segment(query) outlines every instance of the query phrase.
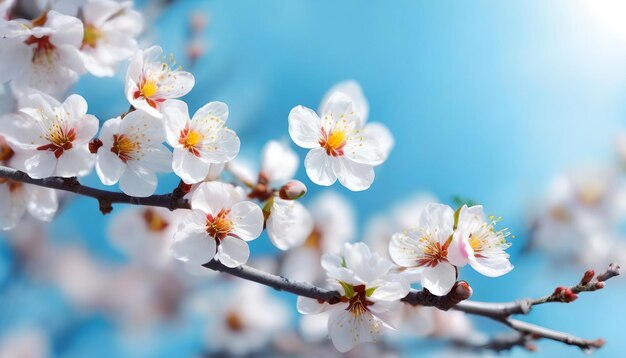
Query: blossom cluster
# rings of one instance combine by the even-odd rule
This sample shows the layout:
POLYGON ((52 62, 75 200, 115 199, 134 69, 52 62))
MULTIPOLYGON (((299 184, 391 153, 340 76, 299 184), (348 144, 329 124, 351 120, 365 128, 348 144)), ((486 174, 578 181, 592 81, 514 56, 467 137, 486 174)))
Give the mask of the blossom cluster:
MULTIPOLYGON (((181 181, 179 187, 191 210, 141 209, 118 218, 111 227, 111 235, 122 249, 158 268, 169 253, 193 273, 213 259, 232 269, 247 263, 250 257, 248 242, 257 239, 265 231, 273 245, 286 252, 283 257, 286 273, 313 282, 324 280, 341 295, 339 302, 321 302, 300 297, 297 310, 306 315, 323 313, 333 345, 344 353, 359 343, 374 341, 398 319, 400 300, 410 292, 412 282, 418 282, 435 296, 448 295, 458 277, 459 269, 468 264, 485 276, 496 277, 510 272, 508 230, 496 230, 496 220, 485 217, 482 206, 462 206, 455 210, 444 204, 428 203, 406 220, 396 233, 387 233, 382 243, 371 242, 372 246, 385 248, 374 252, 364 243, 349 244, 354 236, 354 219, 343 201, 332 194, 324 194, 307 207, 300 200, 308 190, 305 184, 295 178, 301 159, 286 142, 270 140, 261 151, 260 168, 253 170, 238 159, 240 140, 236 132, 226 126, 231 111, 226 103, 211 100, 192 114, 182 98, 192 90, 196 80, 158 46, 140 48, 136 39, 142 29, 142 17, 128 2, 86 0, 74 2, 49 2, 34 19, 12 18, 9 12, 0 14, 0 81, 5 101, 0 118, 0 164, 18 169, 35 179, 85 177, 94 171, 104 186, 118 185, 122 192, 133 197, 149 197, 157 191, 159 174, 173 172, 181 181), (127 61, 124 93, 130 107, 126 113, 101 121, 89 113, 87 101, 78 94, 65 95, 82 74, 88 72, 95 76, 112 76, 122 62, 127 61), (319 260, 325 273, 317 268, 319 260)), ((289 135, 297 146, 309 150, 304 161, 307 177, 315 184, 328 187, 337 181, 350 191, 364 191, 374 184, 375 168, 387 161, 395 142, 389 130, 381 123, 368 123, 369 105, 358 82, 346 80, 329 89, 317 111, 297 105, 286 116, 289 135)), ((50 221, 59 207, 56 191, 1 178, 0 183, 0 227, 4 230, 14 229, 26 211, 42 221, 50 221)), ((234 310, 227 310, 222 320, 235 330, 246 331, 242 325, 247 320, 234 310)), ((262 323, 250 319, 247 325, 264 327, 262 323)))

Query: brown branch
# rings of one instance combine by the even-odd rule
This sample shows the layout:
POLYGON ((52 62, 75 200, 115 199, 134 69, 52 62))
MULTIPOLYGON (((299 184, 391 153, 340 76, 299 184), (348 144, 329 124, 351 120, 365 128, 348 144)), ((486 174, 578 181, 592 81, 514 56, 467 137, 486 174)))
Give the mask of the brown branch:
MULTIPOLYGON (((517 345, 527 344, 529 337, 533 339, 545 338, 580 347, 584 351, 589 352, 601 347, 605 342, 600 339, 590 341, 567 334, 509 318, 515 314, 527 314, 533 306, 550 302, 571 302, 577 298, 579 293, 593 291, 604 288, 606 280, 619 275, 619 266, 612 263, 605 272, 596 276, 592 270, 587 271, 577 285, 569 287, 558 287, 552 294, 535 299, 528 299, 503 303, 493 303, 466 301, 473 293, 466 281, 458 281, 447 296, 436 296, 425 289, 420 291, 412 290, 402 301, 409 304, 435 307, 442 310, 453 309, 467 313, 487 317, 500 322, 520 333, 523 337, 510 338, 506 341, 498 341, 491 344, 491 349, 500 350, 517 345)), ((111 205, 115 203, 163 207, 171 209, 190 209, 189 203, 180 196, 183 191, 180 187, 171 194, 155 195, 143 198, 132 197, 122 193, 106 191, 81 185, 76 178, 62 178, 56 177, 41 179, 30 178, 26 173, 11 168, 0 166, 0 177, 43 187, 66 191, 94 198, 99 201, 101 212, 106 213, 113 209, 111 205)), ((267 273, 244 265, 234 268, 227 267, 217 261, 211 261, 203 266, 209 269, 222 272, 271 287, 277 290, 293 293, 297 295, 316 299, 322 302, 337 303, 341 297, 339 292, 327 290, 308 283, 291 281, 283 277, 267 273)))
POLYGON ((118 192, 107 191, 85 186, 81 184, 76 177, 69 178, 53 177, 41 179, 33 179, 24 172, 8 167, 0 166, 0 178, 3 178, 30 184, 48 188, 70 192, 97 199, 99 203, 100 209, 104 214, 109 213, 112 209, 112 204, 119 203, 167 208, 171 210, 178 209, 190 209, 189 203, 183 198, 170 194, 154 195, 147 197, 134 197, 118 192))

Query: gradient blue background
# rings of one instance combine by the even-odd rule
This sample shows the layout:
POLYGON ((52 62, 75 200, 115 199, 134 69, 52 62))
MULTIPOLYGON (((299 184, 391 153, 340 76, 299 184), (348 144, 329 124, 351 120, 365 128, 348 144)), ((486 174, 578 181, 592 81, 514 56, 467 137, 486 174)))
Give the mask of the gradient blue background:
MULTIPOLYGON (((230 126, 237 130, 242 142, 242 155, 254 159, 267 139, 287 138, 287 114, 296 104, 316 108, 325 91, 338 80, 355 79, 361 83, 370 103, 370 120, 386 123, 396 138, 396 146, 389 160, 377 170, 374 185, 366 192, 352 193, 341 187, 333 187, 351 200, 358 213, 360 228, 369 216, 382 211, 409 194, 428 190, 447 203, 456 194, 483 203, 488 212, 500 215, 515 234, 512 260, 517 269, 503 278, 490 279, 466 270, 462 273, 475 290, 474 299, 495 301, 547 294, 557 285, 578 281, 581 268, 555 267, 543 254, 519 255, 527 237, 527 219, 535 201, 544 193, 551 178, 565 170, 582 164, 615 162, 613 143, 615 133, 626 127, 626 18, 626 5, 616 1, 536 1, 515 2, 493 1, 414 1, 370 2, 352 1, 177 1, 155 22, 144 45, 158 43, 196 75, 196 86, 186 98, 192 111, 209 101, 220 100, 230 104, 230 126), (191 68, 184 64, 185 43, 188 33, 188 15, 197 9, 208 13, 211 21, 204 35, 211 45, 210 52, 191 68)), ((542 306, 523 319, 587 338, 603 337, 609 342, 596 357, 615 357, 623 354, 624 297, 626 285, 618 278, 602 291, 582 297, 575 304, 542 306)), ((53 227, 60 241, 83 237, 93 252, 114 262, 123 258, 109 246, 105 234, 106 217, 101 216, 94 201, 80 198, 58 217, 53 227)), ((106 320, 91 319, 67 330, 61 345, 66 356, 80 356, 97 348, 96 356, 131 353, 119 347, 106 320)), ((105 120, 126 110, 122 77, 104 80, 86 76, 75 89, 89 101, 90 112, 105 120)), ((201 344, 195 327, 170 327, 150 352, 164 356, 190 353, 201 344)), ((35 316, 64 320, 61 300, 33 288, 28 306, 35 316)), ((543 340, 539 342, 540 356, 582 356, 578 349, 543 340)), ((252 244, 253 255, 277 252, 265 238, 252 244)), ((309 182, 302 167, 297 176, 309 186, 309 198, 322 189, 309 182)), ((506 332, 506 327, 477 320, 481 328, 491 332, 506 332)), ((168 192, 178 183, 171 175, 161 182, 159 191, 168 192)), ((410 353, 435 354, 420 343, 410 353)), ((85 183, 101 186, 94 174, 85 183)), ((528 354, 516 348, 514 357, 528 354)), ((306 151, 297 150, 303 160, 306 151)))

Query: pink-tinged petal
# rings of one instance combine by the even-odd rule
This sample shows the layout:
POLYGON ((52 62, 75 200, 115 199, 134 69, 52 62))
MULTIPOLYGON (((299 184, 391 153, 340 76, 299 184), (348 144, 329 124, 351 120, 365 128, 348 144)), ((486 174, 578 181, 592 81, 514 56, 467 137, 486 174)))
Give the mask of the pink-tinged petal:
POLYGON ((239 238, 245 241, 250 241, 255 239, 260 235, 263 230, 264 217, 261 208, 257 205, 248 201, 243 201, 232 206, 229 217, 233 222, 234 226, 233 231, 239 238))
POLYGON ((317 110, 320 115, 330 111, 327 107, 329 101, 335 93, 341 93, 350 99, 353 103, 355 112, 358 114, 361 119, 362 123, 366 122, 369 116, 369 104, 359 83, 353 80, 346 80, 335 85, 325 94, 321 102, 320 108, 317 110))
POLYGON ((58 203, 56 190, 25 184, 23 189, 25 193, 27 201, 27 209, 32 216, 40 220, 49 222, 51 221, 58 209, 58 203))
POLYGON ((76 176, 81 177, 89 174, 94 164, 95 158, 94 153, 93 155, 85 145, 80 147, 75 147, 69 150, 64 151, 62 155, 58 159, 55 176, 68 177, 76 176))
POLYGON ((339 158, 334 161, 333 170, 342 185, 352 191, 362 191, 368 189, 374 181, 375 175, 373 167, 371 165, 358 163, 346 158, 339 158))
POLYGON ((229 236, 228 236, 221 240, 216 257, 221 263, 228 267, 237 267, 246 263, 250 255, 250 251, 247 243, 243 240, 229 236))
POLYGON ((296 201, 290 200, 284 200, 276 197, 269 217, 266 224, 267 234, 274 245, 281 250, 287 250, 294 247, 300 246, 309 236, 313 229, 313 218, 303 205, 296 201))
POLYGON ((453 287, 456 281, 456 271, 455 267, 448 263, 442 262, 434 267, 424 267, 422 278, 422 285, 433 294, 439 296, 446 295, 453 287))
POLYGON ((185 102, 178 100, 169 100, 160 107, 163 114, 163 118, 167 142, 174 148, 183 146, 179 142, 181 131, 189 127, 190 121, 187 104, 185 102))
POLYGON ((322 148, 315 148, 310 150, 305 159, 305 166, 307 174, 311 181, 318 185, 327 186, 334 184, 337 179, 335 172, 333 171, 334 161, 339 160, 326 154, 326 151, 322 148))
POLYGON ((448 254, 447 258, 450 263, 458 267, 464 267, 468 262, 468 258, 470 255, 470 251, 467 249, 471 250, 471 255, 473 255, 473 251, 470 246, 467 242, 466 238, 462 238, 456 235, 456 232, 448 249, 448 254))
POLYGON ((297 309, 299 313, 304 314, 317 314, 325 311, 329 309, 330 305, 327 302, 321 303, 318 300, 300 296, 298 296, 297 301, 297 309))
POLYGON ((101 181, 105 185, 113 185, 118 182, 125 171, 127 167, 125 163, 107 147, 102 146, 98 151, 96 165, 96 172, 101 181))
POLYGON ((296 145, 305 148, 315 148, 320 146, 319 141, 321 133, 321 126, 320 119, 314 111, 308 108, 302 106, 298 106, 293 108, 289 114, 288 120, 289 124, 289 134, 296 145))
POLYGON ((187 150, 182 148, 174 148, 173 157, 172 168, 175 174, 181 178, 186 184, 192 184, 200 182, 204 180, 208 174, 210 166, 211 165, 200 158, 194 155, 187 150))
POLYGON ((205 231, 192 230, 186 230, 183 226, 182 229, 176 232, 174 236, 174 240, 171 246, 170 251, 175 258, 181 261, 191 264, 202 265, 212 260, 216 254, 216 243, 214 238, 209 237, 205 231))
POLYGON ((46 178, 54 175, 57 164, 57 159, 52 151, 35 151, 34 154, 26 159, 24 163, 24 167, 27 173, 33 178, 37 179, 46 178))

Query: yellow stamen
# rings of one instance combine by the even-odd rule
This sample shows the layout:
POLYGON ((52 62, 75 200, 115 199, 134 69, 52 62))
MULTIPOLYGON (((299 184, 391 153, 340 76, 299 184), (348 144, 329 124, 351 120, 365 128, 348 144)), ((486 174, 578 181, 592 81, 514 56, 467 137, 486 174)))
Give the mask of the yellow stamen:
POLYGON ((198 132, 194 130, 190 130, 185 140, 185 144, 184 145, 186 149, 194 147, 203 139, 203 135, 198 132))
POLYGON ((333 131, 326 141, 326 146, 334 150, 340 148, 344 141, 346 134, 344 131, 333 131))
POLYGON ((103 36, 103 32, 98 29, 92 25, 86 25, 84 29, 83 47, 84 46, 89 46, 93 48, 95 48, 97 44, 97 43, 103 36))
POLYGON ((152 97, 157 92, 158 88, 158 87, 155 82, 151 81, 146 81, 141 88, 141 92, 144 97, 152 97))

